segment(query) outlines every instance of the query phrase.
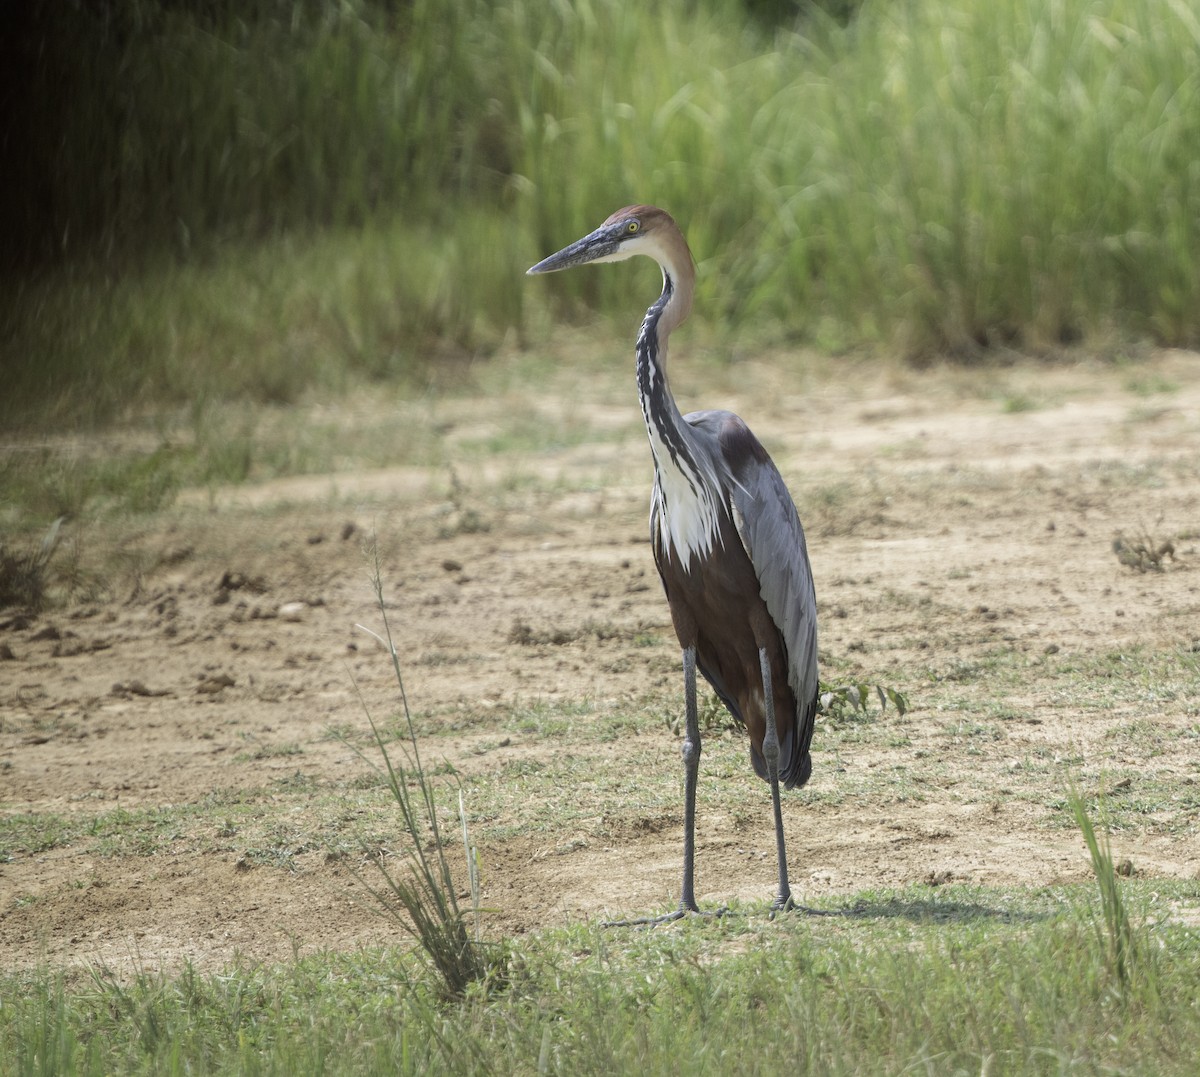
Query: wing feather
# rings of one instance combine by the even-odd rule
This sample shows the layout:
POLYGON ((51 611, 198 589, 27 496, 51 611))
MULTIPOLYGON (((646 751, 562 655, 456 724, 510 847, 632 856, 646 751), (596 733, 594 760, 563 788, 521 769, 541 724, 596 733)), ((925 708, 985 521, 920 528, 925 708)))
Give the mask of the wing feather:
POLYGON ((798 704, 796 741, 781 745, 782 776, 789 787, 804 783, 812 766, 808 759, 819 688, 817 656, 817 614, 814 584, 803 529, 794 502, 774 462, 745 423, 733 413, 719 411, 694 413, 686 417, 690 424, 715 436, 731 478, 729 504, 736 528, 759 582, 761 596, 787 647, 789 668, 788 681, 798 704))

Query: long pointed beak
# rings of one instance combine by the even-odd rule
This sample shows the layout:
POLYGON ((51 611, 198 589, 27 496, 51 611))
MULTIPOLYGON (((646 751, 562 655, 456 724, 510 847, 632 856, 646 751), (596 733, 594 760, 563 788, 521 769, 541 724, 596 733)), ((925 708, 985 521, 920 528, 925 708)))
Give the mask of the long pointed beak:
POLYGON ((562 270, 594 261, 609 256, 617 250, 618 244, 612 237, 611 230, 602 227, 557 252, 549 256, 527 270, 527 275, 534 275, 562 270))

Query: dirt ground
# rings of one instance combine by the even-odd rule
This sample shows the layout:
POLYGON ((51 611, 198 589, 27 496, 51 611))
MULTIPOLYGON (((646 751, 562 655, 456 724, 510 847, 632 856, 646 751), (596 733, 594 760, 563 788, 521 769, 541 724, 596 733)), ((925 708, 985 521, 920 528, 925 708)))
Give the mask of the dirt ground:
MULTIPOLYGON (((800 899, 922 882, 1047 885, 1087 877, 1082 841, 1046 804, 1071 781, 1151 783, 1166 799, 1114 839, 1140 876, 1200 879, 1200 701, 1163 683, 1121 684, 1119 653, 1193 655, 1200 647, 1200 355, 1169 351, 1126 365, 1090 361, 922 371, 791 361, 673 370, 682 406, 728 406, 744 415, 773 453, 801 508, 817 583, 824 680, 865 678, 904 690, 912 708, 836 745, 818 724, 811 785, 786 800, 792 876, 800 899), (1110 662, 1113 691, 1090 699, 1068 671, 1110 662), (1113 544, 1122 535, 1128 561, 1173 539, 1160 564, 1124 565, 1113 544), (1023 796, 1024 773, 1050 794, 1023 796)), ((359 693, 376 714, 395 710, 395 688, 380 650, 356 625, 379 626, 364 547, 374 532, 409 695, 420 712, 463 727, 435 739, 465 780, 564 750, 558 738, 486 728, 489 710, 586 702, 597 713, 681 696, 678 658, 645 532, 651 467, 627 369, 575 386, 579 398, 597 398, 588 435, 567 446, 463 456, 453 467, 347 472, 192 494, 141 523, 96 524, 72 541, 119 543, 122 589, 30 618, 0 610, 0 805, 7 822, 38 813, 70 818, 193 806, 201 814, 214 790, 304 807, 286 783, 302 779, 308 796, 329 795, 364 767, 328 730, 363 723, 359 693)), ((17 840, 0 860, 0 967, 92 961, 219 964, 238 953, 259 959, 388 941, 398 933, 358 901, 344 861, 314 845, 279 866, 249 862, 237 839, 168 837, 145 855, 111 853, 98 832, 32 851, 17 840)), ((488 932, 514 934, 569 921, 668 907, 678 896, 680 810, 642 813, 599 803, 593 823, 557 833, 515 831, 481 841, 488 932)), ((767 790, 747 777, 746 811, 705 810, 707 755, 701 769, 698 866, 701 902, 768 901, 774 884, 767 790)), ((518 380, 509 388, 439 403, 445 452, 530 405, 518 380)), ((568 746, 639 766, 678 767, 678 741, 664 724, 655 734, 568 746)), ((584 419, 577 405, 560 402, 570 424, 584 419)))

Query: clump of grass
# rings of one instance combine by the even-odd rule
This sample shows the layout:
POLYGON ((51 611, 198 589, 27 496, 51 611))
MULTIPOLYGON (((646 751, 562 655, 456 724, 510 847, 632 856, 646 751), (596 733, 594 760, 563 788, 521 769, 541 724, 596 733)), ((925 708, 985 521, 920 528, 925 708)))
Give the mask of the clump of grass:
POLYGON ((373 586, 383 625, 383 635, 364 628, 388 649, 407 728, 407 746, 400 746, 404 761, 394 758, 378 725, 367 711, 375 748, 382 760, 382 767, 351 743, 350 747, 380 773, 399 810, 403 829, 411 841, 406 856, 407 873, 395 873, 389 865, 385 851, 377 846, 364 846, 383 885, 373 884, 360 873, 356 875, 382 910, 417 941, 430 967, 437 974, 443 994, 449 999, 461 999, 474 984, 494 984, 500 980, 503 966, 495 952, 482 942, 480 922, 481 909, 477 854, 470 842, 461 791, 459 801, 463 847, 466 857, 473 930, 468 930, 468 915, 459 905, 456 887, 438 817, 434 786, 422 763, 397 652, 388 621, 377 547, 373 548, 373 586))
POLYGON ((1144 526, 1138 534, 1128 538, 1123 532, 1119 534, 1112 540, 1112 549, 1121 564, 1143 573, 1150 571, 1163 572, 1167 559, 1174 561, 1176 557, 1175 545, 1170 537, 1160 538, 1151 534, 1144 526))
POLYGON ((1087 846, 1098 888, 1100 901, 1100 915, 1094 918, 1096 938, 1103 954, 1106 971, 1121 993, 1128 990, 1134 977, 1145 970, 1147 952, 1132 921, 1122 893, 1107 834, 1101 840, 1088 813, 1084 799, 1078 791, 1072 789, 1070 803, 1075 819, 1087 846))
POLYGON ((64 518, 59 516, 53 523, 36 549, 21 551, 12 550, 0 541, 0 609, 14 607, 33 612, 39 612, 45 604, 48 584, 47 569, 57 547, 64 518))

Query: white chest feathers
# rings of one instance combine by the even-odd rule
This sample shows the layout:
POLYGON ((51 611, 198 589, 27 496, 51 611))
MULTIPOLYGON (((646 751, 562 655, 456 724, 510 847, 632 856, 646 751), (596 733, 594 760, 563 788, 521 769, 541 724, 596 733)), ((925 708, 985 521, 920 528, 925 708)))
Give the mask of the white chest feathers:
POLYGON ((686 462, 672 455, 652 427, 649 434, 656 465, 656 477, 653 492, 652 518, 657 521, 657 532, 654 538, 663 554, 676 559, 684 571, 689 571, 693 557, 704 558, 710 555, 719 537, 718 491, 686 462))

